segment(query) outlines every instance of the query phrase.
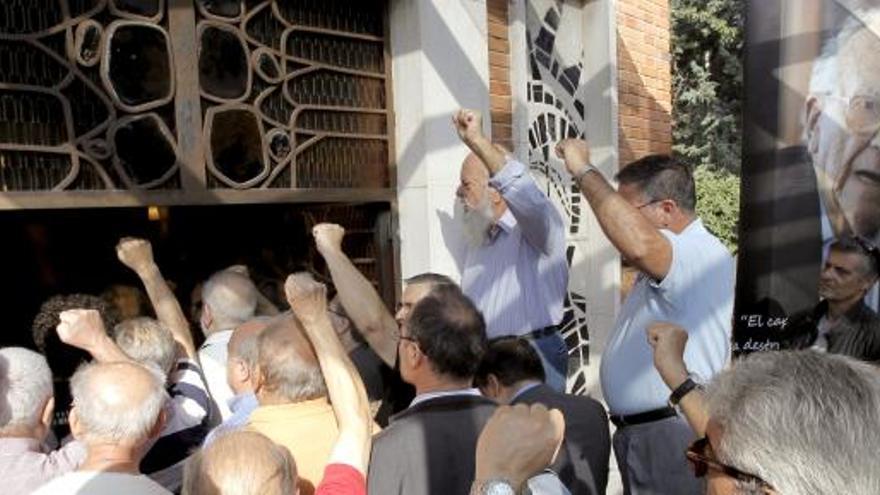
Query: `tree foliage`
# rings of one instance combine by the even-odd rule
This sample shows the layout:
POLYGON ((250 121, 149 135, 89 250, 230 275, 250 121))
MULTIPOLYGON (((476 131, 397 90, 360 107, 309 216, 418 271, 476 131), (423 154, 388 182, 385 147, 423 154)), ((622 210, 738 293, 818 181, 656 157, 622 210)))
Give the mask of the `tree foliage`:
POLYGON ((721 169, 712 169, 708 167, 698 167, 694 174, 697 196, 697 213, 708 230, 717 236, 734 254, 738 251, 738 231, 740 188, 740 178, 729 171, 721 169))
POLYGON ((743 2, 735 0, 671 0, 673 113, 673 150, 692 165, 727 170, 738 174, 740 168, 742 127, 741 116, 742 82, 743 2))

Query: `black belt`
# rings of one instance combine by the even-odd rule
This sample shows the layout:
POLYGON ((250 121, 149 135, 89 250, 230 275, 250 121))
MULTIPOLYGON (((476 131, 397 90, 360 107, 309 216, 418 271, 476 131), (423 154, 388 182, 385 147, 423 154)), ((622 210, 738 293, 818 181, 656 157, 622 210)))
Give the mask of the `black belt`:
POLYGON ((529 338, 534 340, 553 335, 558 331, 558 325, 552 325, 527 333, 521 337, 529 338))
POLYGON ((670 407, 663 407, 665 408, 656 409, 641 413, 629 415, 611 415, 610 420, 615 426, 619 428, 658 421, 676 415, 676 410, 670 407))

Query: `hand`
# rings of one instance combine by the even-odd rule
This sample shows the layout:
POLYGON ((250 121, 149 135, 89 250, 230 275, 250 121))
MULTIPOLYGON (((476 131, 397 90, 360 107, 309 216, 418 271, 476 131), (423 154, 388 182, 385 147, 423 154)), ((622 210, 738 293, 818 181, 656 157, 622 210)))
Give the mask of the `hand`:
POLYGON ((154 262, 152 248, 150 242, 143 239, 128 237, 123 237, 116 246, 117 255, 118 259, 124 264, 136 272, 148 267, 154 262))
POLYGON ((563 160, 569 173, 575 175, 590 163, 590 152, 588 142, 578 139, 566 139, 559 142, 556 146, 555 150, 557 157, 563 160))
POLYGON ((562 414, 557 410, 548 410, 545 406, 538 404, 530 405, 519 404, 514 406, 500 406, 486 424, 478 439, 476 457, 476 481, 483 481, 500 477, 509 481, 518 494, 527 479, 538 473, 552 463, 563 439, 565 423, 562 414))
POLYGON ((327 309, 326 286, 314 280, 310 273, 301 272, 289 275, 284 285, 287 299, 296 317, 305 325, 316 322, 321 318, 327 318, 327 309))
POLYGON ((471 143, 482 136, 482 119, 480 113, 474 110, 468 109, 460 109, 452 118, 453 124, 461 140, 466 143, 471 143))
POLYGON ((688 335, 684 329, 676 325, 665 322, 656 322, 647 329, 648 342, 652 346, 654 354, 654 365, 668 387, 673 390, 686 380, 688 374, 683 357, 688 335))
POLYGON ((342 252, 342 241, 345 234, 344 228, 339 225, 330 223, 321 223, 313 227, 312 233, 315 239, 316 247, 320 253, 335 252, 342 252))
POLYGON ((103 321, 98 311, 90 309, 74 309, 63 311, 60 315, 60 322, 56 330, 61 341, 67 344, 84 350, 89 351, 95 348, 103 338, 107 336, 103 321))

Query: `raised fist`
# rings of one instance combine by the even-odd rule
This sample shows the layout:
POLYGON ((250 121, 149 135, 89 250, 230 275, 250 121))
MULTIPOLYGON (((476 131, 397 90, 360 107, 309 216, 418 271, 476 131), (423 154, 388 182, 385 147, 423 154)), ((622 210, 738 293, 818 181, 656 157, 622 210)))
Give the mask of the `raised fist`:
POLYGON ((326 286, 319 282, 315 281, 311 274, 304 272, 289 275, 285 283, 285 294, 291 308, 298 319, 305 324, 316 321, 321 317, 326 317, 327 309, 326 286))
POLYGON ((482 119, 480 113, 475 110, 467 109, 460 109, 452 118, 453 124, 461 140, 467 143, 471 142, 482 135, 482 119))
POLYGON ((344 228, 336 224, 328 223, 321 223, 313 227, 312 231, 318 251, 322 253, 329 252, 340 252, 342 249, 342 242, 345 232, 344 228))
POLYGON ((555 150, 557 157, 563 160, 567 169, 570 174, 575 175, 590 163, 590 150, 587 142, 579 139, 566 139, 559 142, 556 146, 555 150))
POLYGON ((116 248, 118 259, 124 264, 136 272, 148 266, 153 263, 153 257, 152 248, 150 242, 143 239, 126 237, 120 240, 116 248))
POLYGON ((87 351, 93 348, 106 333, 103 321, 100 314, 97 310, 89 309, 73 309, 64 311, 60 315, 60 322, 56 329, 60 340, 67 344, 87 351))
POLYGON ((656 322, 649 326, 647 330, 648 343, 652 346, 654 354, 654 365, 666 384, 671 388, 677 387, 687 376, 687 371, 683 357, 688 335, 684 329, 674 324, 665 322, 656 322))

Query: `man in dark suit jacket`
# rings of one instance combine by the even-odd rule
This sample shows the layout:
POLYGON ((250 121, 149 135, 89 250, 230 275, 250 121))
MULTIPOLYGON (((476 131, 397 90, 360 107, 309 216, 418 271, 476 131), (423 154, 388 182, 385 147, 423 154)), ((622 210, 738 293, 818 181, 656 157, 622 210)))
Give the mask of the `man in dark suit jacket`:
POLYGON ((501 338, 490 343, 488 350, 475 377, 475 382, 486 396, 503 403, 541 404, 561 411, 565 420, 565 434, 562 447, 555 461, 550 467, 573 495, 603 495, 606 490, 611 443, 607 415, 603 406, 590 397, 565 394, 556 391, 544 384, 544 374, 540 359, 528 342, 520 338, 501 338))
POLYGON ((388 428, 374 437, 368 480, 368 492, 383 495, 438 495, 467 494, 474 479, 476 442, 483 427, 496 408, 495 402, 481 396, 477 389, 472 388, 473 375, 483 356, 487 343, 483 318, 468 298, 455 286, 439 286, 417 303, 401 326, 398 344, 398 364, 402 378, 415 387, 417 395, 408 409, 392 417, 388 428))

